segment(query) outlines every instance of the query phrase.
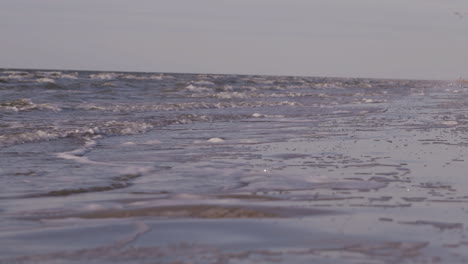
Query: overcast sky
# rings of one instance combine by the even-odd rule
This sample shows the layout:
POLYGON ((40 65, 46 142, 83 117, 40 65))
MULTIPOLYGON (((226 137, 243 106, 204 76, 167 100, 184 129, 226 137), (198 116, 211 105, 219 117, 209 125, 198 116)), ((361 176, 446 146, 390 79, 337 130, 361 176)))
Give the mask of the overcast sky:
POLYGON ((468 79, 468 0, 166 0, 0 0, 0 68, 20 68, 131 71, 255 74, 428 79, 455 79, 461 76, 468 79))

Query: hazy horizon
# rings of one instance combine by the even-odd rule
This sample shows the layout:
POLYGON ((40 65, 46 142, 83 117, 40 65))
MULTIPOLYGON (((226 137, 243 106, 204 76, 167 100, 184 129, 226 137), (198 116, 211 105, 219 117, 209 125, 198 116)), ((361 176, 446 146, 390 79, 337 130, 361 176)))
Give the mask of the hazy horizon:
POLYGON ((413 79, 447 79, 468 78, 468 33, 468 2, 459 0, 442 1, 432 0, 415 0, 410 2, 399 0, 376 3, 369 0, 294 1, 265 0, 245 1, 223 1, 203 0, 195 2, 185 1, 157 1, 141 0, 130 2, 119 0, 67 2, 56 0, 5 0, 0 3, 0 31, 3 37, 0 53, 0 68, 149 72, 314 76, 413 79))

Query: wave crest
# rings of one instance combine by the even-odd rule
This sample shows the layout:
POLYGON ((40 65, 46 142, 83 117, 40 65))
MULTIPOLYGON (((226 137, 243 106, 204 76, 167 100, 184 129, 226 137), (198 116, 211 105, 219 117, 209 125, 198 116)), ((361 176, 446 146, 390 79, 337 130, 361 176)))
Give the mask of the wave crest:
POLYGON ((82 104, 78 106, 79 109, 103 111, 122 112, 135 112, 158 111, 176 111, 198 109, 210 109, 233 108, 252 108, 261 107, 284 106, 301 106, 301 104, 297 102, 287 101, 274 101, 270 102, 264 101, 254 101, 250 102, 246 101, 241 101, 237 102, 218 102, 214 103, 210 102, 197 102, 175 103, 151 104, 141 104, 137 105, 133 104, 104 105, 86 104, 82 104))
POLYGON ((1 103, 0 104, 0 111, 13 112, 27 111, 34 110, 48 110, 57 112, 61 110, 58 106, 51 104, 37 104, 33 103, 30 99, 24 98, 23 99, 19 99, 7 102, 1 103))

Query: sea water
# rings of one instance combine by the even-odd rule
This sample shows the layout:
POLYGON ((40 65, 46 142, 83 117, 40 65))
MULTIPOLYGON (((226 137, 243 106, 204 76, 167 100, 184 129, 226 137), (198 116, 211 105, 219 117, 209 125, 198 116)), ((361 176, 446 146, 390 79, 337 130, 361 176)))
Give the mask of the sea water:
POLYGON ((467 217, 468 203, 467 157, 468 153, 468 83, 461 81, 433 81, 233 75, 19 70, 3 69, 0 75, 0 263, 312 263, 466 263, 468 259, 467 217))

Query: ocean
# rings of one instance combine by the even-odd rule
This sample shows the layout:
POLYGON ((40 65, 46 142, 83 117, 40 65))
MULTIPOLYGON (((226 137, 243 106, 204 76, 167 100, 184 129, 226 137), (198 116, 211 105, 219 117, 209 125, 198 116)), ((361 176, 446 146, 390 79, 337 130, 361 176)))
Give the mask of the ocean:
POLYGON ((0 78, 0 263, 354 263, 468 263, 467 215, 468 211, 468 83, 464 81, 387 80, 377 79, 154 73, 29 70, 1 69, 0 78))

